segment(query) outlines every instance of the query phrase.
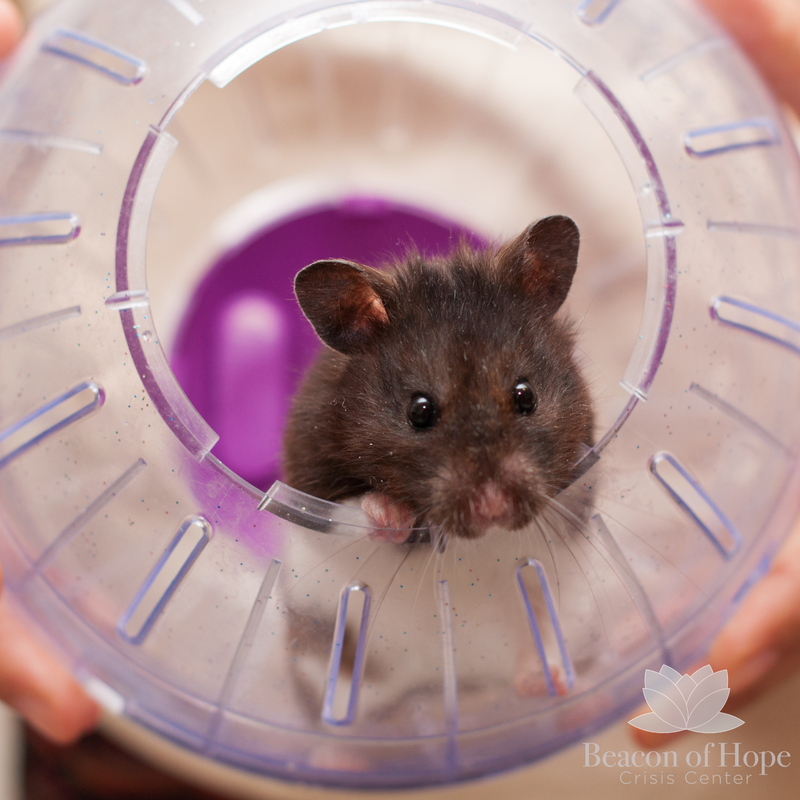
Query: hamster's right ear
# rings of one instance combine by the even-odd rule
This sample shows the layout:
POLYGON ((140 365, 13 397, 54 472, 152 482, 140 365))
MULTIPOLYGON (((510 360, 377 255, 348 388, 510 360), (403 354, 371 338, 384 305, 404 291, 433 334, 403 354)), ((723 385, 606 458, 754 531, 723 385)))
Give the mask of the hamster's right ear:
POLYGON ((389 325, 389 318, 378 290, 388 286, 388 279, 377 270, 344 260, 323 260, 312 263, 299 272, 295 278, 294 289, 300 307, 324 343, 343 354, 350 354, 359 350, 371 341, 377 331, 389 325))

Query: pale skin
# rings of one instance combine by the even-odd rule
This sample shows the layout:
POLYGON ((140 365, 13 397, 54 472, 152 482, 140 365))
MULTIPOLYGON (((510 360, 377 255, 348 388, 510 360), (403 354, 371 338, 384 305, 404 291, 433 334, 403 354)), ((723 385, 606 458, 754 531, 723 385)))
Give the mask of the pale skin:
MULTIPOLYGON (((713 642, 707 659, 715 670, 728 669, 732 700, 728 707, 747 700, 793 673, 800 665, 800 520, 766 575, 746 597, 734 616, 713 642)), ((99 716, 99 708, 47 647, 29 629, 6 595, 0 594, 0 699, 12 706, 40 732, 58 743, 70 742, 95 725, 99 716)), ((700 0, 739 41, 781 100, 800 115, 800 2, 796 0, 700 0)), ((10 0, 0 0, 0 58, 8 55, 22 34, 22 17, 10 0)), ((637 733, 644 743, 661 744, 665 739, 660 735, 637 733)), ((0 570, 0 593, 2 589, 2 574, 0 570)))

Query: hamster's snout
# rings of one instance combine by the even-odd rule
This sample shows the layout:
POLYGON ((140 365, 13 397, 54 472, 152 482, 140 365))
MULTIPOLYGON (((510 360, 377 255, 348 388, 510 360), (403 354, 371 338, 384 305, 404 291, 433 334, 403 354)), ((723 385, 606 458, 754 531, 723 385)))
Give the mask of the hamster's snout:
POLYGON ((432 484, 432 495, 429 512, 426 516, 429 521, 462 538, 478 538, 494 526, 514 530, 530 522, 539 510, 541 503, 541 478, 536 466, 516 452, 502 459, 489 471, 466 459, 454 462, 441 469, 432 484))

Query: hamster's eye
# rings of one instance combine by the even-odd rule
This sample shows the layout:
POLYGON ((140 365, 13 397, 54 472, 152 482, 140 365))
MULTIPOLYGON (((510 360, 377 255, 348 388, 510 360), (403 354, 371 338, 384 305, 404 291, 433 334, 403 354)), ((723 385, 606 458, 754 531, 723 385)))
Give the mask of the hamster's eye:
POLYGON ((517 413, 523 415, 530 415, 536 410, 537 404, 537 399, 536 394, 530 384, 525 379, 519 379, 514 387, 512 394, 517 413))
POLYGON ((407 419, 412 426, 417 429, 425 429, 435 426, 438 416, 438 411, 436 406, 432 399, 422 394, 415 394, 411 399, 407 408, 407 419))

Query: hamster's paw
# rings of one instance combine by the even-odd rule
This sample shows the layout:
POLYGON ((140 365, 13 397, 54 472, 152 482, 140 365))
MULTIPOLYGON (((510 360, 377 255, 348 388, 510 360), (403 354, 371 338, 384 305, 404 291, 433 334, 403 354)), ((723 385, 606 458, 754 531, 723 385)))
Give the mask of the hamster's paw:
MULTIPOLYGON (((543 696, 551 693, 546 676, 538 657, 525 659, 518 665, 514 679, 514 685, 517 692, 520 696, 529 697, 543 696)), ((565 674, 561 666, 548 663, 548 669, 556 695, 562 697, 568 694, 569 690, 565 674)))
POLYGON ((374 527, 369 537, 374 540, 399 544, 407 540, 414 525, 415 517, 406 506, 391 500, 385 495, 378 492, 372 492, 363 496, 361 502, 362 508, 372 521, 374 527))

